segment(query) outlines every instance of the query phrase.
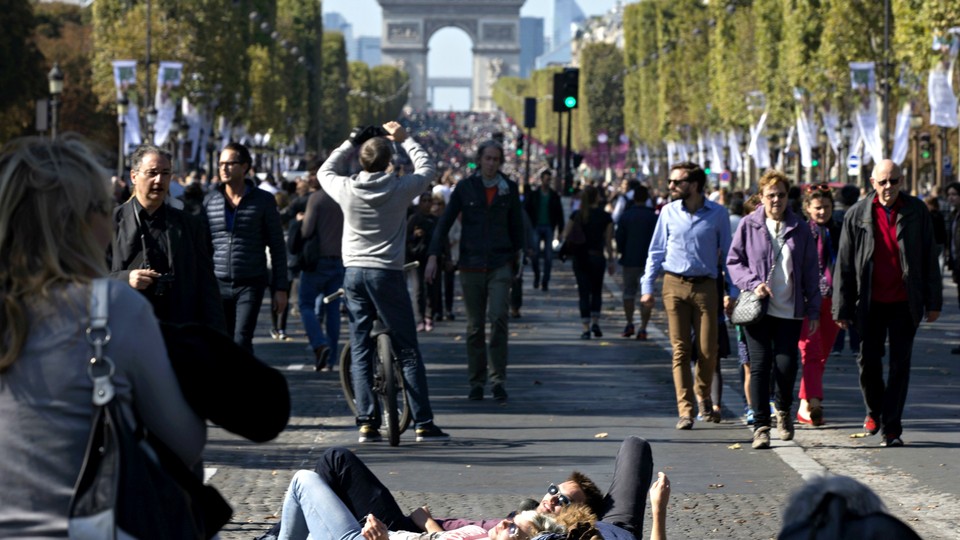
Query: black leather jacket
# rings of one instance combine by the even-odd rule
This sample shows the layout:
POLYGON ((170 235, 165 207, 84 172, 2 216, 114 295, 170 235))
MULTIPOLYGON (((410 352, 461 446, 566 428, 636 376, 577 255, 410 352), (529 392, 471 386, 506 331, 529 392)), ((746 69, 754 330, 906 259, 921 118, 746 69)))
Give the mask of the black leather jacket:
POLYGON ((262 280, 276 290, 287 290, 289 286, 285 243, 279 214, 274 197, 269 193, 256 187, 250 179, 245 179, 246 191, 236 209, 232 231, 227 229, 225 185, 220 184, 206 196, 204 204, 213 244, 214 273, 219 280, 231 282, 256 282, 262 280), (268 272, 266 249, 270 251, 271 272, 268 272))

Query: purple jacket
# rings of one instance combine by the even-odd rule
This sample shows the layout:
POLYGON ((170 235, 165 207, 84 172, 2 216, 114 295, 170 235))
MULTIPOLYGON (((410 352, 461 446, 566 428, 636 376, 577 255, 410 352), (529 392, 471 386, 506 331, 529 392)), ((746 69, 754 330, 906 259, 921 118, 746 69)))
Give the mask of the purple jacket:
MULTIPOLYGON (((776 252, 772 245, 769 233, 766 228, 764 210, 762 204, 752 213, 743 218, 737 230, 734 234, 726 262, 731 281, 741 290, 753 290, 768 279, 776 252)), ((806 223, 802 221, 788 208, 784 216, 786 245, 784 249, 790 249, 793 263, 793 274, 797 285, 794 292, 795 316, 799 318, 805 317, 811 320, 819 320, 821 297, 819 290, 819 263, 816 243, 806 223)))

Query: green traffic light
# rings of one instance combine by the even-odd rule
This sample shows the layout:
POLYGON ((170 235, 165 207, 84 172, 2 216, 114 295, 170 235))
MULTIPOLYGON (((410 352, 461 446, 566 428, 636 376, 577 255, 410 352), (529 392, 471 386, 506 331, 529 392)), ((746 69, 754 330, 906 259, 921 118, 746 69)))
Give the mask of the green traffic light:
POLYGON ((477 168, 477 164, 473 162, 469 162, 467 165, 467 168, 472 170, 477 168))
POLYGON ((524 151, 523 150, 522 148, 517 148, 516 151, 516 155, 518 156, 522 156, 524 151))
POLYGON ((924 159, 929 159, 931 155, 929 151, 924 151, 923 153, 922 151, 921 157, 924 159))
POLYGON ((577 103, 577 98, 573 96, 569 96, 564 99, 564 104, 567 108, 571 109, 576 107, 577 103))
POLYGON ((813 161, 812 159, 811 165, 812 167, 816 167, 819 165, 819 161, 815 159, 813 161))
POLYGON ((711 173, 711 169, 706 167, 705 172, 706 175, 710 175, 711 173))

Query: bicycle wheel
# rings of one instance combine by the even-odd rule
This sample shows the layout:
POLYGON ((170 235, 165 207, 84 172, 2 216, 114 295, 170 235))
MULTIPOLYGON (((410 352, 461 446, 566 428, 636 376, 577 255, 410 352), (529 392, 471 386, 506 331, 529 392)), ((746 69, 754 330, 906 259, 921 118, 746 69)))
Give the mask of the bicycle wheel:
POLYGON ((342 389, 348 405, 354 416, 357 416, 357 409, 355 396, 352 381, 351 367, 352 363, 351 347, 348 342, 342 349, 339 361, 340 379, 342 389))
POLYGON ((398 385, 402 378, 397 378, 397 370, 394 364, 394 356, 391 341, 387 334, 381 334, 377 339, 377 350, 379 363, 383 379, 383 387, 380 395, 382 406, 382 411, 385 417, 390 446, 398 446, 400 435, 398 403, 397 404, 398 385))

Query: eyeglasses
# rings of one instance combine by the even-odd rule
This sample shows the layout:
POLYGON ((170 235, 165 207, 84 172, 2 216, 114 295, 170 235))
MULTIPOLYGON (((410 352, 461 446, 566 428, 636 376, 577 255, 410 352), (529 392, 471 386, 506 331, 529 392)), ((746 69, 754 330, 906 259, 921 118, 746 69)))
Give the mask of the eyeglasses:
POLYGON ((140 174, 149 179, 155 178, 159 176, 161 178, 166 178, 172 176, 172 170, 149 170, 147 171, 138 171, 140 174))
POLYGON ((551 484, 548 488, 547 493, 552 496, 556 497, 558 502, 563 506, 567 506, 571 504, 571 499, 567 496, 560 492, 559 488, 556 484, 551 484))
POLYGON ((222 168, 227 168, 237 166, 244 164, 240 161, 227 161, 225 162, 219 162, 219 167, 222 168))
POLYGON ((898 185, 901 179, 900 177, 894 177, 896 178, 891 178, 887 180, 873 180, 878 186, 883 187, 890 186, 894 186, 898 185))
POLYGON ((763 196, 764 199, 770 200, 783 199, 787 198, 787 193, 783 192, 772 192, 774 193, 769 193, 763 196))
POLYGON ((818 191, 827 192, 831 192, 831 187, 826 183, 822 183, 818 184, 814 184, 806 186, 806 193, 810 194, 818 191))

